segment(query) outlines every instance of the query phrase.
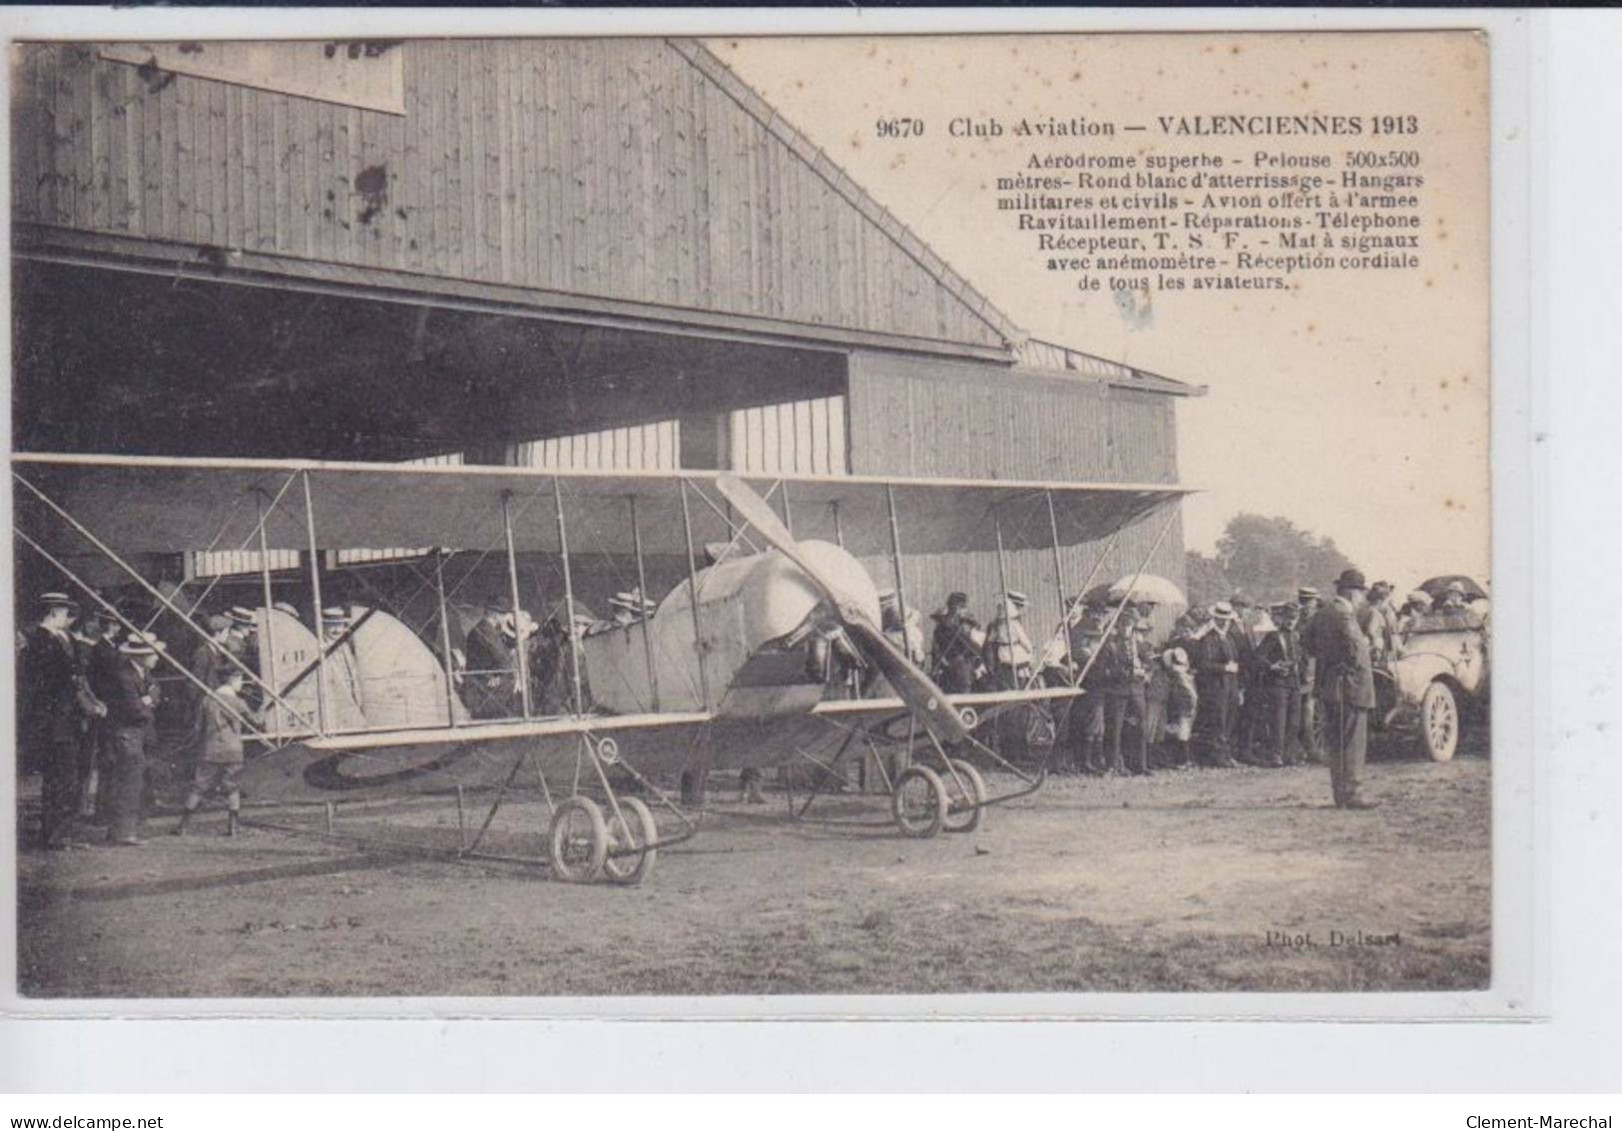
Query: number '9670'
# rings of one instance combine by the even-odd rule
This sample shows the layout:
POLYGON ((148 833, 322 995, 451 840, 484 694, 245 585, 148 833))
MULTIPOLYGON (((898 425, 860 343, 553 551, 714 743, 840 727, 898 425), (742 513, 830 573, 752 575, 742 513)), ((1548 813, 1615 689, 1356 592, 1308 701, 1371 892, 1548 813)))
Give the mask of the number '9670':
POLYGON ((925 133, 925 124, 924 119, 909 117, 878 118, 875 127, 875 135, 882 139, 892 138, 899 139, 922 137, 925 133))

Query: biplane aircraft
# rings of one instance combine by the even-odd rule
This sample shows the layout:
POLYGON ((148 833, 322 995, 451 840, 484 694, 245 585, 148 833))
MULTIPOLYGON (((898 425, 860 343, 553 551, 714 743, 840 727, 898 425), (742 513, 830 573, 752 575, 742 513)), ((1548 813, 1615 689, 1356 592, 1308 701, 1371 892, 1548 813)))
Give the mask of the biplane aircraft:
MULTIPOLYGON (((1047 769, 1015 766, 975 734, 984 719, 1014 708, 1066 700, 1081 694, 1074 684, 948 695, 883 631, 876 584, 859 559, 891 556, 899 583, 903 525, 909 552, 930 553, 1045 548, 1109 539, 1186 493, 1173 485, 1031 483, 784 475, 744 480, 724 471, 582 471, 529 468, 53 455, 13 456, 16 538, 132 631, 139 628, 85 579, 84 559, 97 557, 190 629, 202 633, 183 603, 141 575, 142 556, 229 545, 258 551, 263 580, 258 665, 244 665, 265 707, 244 731, 264 749, 243 772, 242 788, 253 802, 317 803, 466 789, 495 792, 478 839, 458 851, 471 856, 514 783, 538 784, 552 813, 543 858, 562 880, 636 882, 647 876, 659 849, 693 836, 698 824, 655 780, 679 773, 809 764, 831 771, 852 750, 902 749, 889 789, 892 817, 905 836, 975 829, 987 807, 1039 789, 1047 769), (440 552, 429 550, 427 584, 436 589, 438 639, 431 641, 377 608, 356 609, 345 631, 318 638, 287 605, 272 600, 269 554, 277 550, 302 550, 315 624, 322 606, 322 547, 500 547, 513 610, 522 609, 518 554, 545 554, 562 576, 554 598, 573 611, 580 562, 598 553, 632 558, 638 593, 647 592, 647 561, 680 559, 684 575, 643 619, 585 634, 564 650, 566 702, 557 712, 533 701, 522 646, 512 718, 472 717, 461 701, 440 552), (837 698, 808 671, 806 648, 813 629, 840 632, 881 677, 862 698, 837 698), (371 633, 364 655, 392 670, 383 690, 355 691, 354 645, 371 633), (1019 784, 1005 795, 990 794, 976 764, 1007 769, 1019 784), (716 543, 713 561, 699 565, 699 547, 716 543), (662 823, 644 797, 669 814, 662 823)), ((170 650, 165 660, 202 695, 211 694, 170 650)))

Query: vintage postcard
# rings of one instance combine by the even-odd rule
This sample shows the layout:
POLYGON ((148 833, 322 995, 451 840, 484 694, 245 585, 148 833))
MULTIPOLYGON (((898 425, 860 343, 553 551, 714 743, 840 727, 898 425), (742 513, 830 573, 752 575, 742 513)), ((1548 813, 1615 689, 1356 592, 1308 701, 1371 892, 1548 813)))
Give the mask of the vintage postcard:
POLYGON ((1490 995, 1503 971, 1494 927, 1489 294, 1489 38, 1472 30, 904 35, 18 40, 10 48, 17 1010, 127 1001, 469 999, 484 1003, 679 999, 823 1000, 979 994, 1034 1012, 1084 1009, 1080 995, 1199 994, 1312 996, 1311 1013, 1389 992, 1490 995))

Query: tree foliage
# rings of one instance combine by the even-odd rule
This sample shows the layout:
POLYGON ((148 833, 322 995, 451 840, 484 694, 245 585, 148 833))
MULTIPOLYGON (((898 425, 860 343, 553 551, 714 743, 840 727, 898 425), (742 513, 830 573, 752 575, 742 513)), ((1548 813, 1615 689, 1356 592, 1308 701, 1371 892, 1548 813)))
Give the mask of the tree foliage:
POLYGON ((1285 518, 1243 513, 1232 518, 1217 543, 1214 559, 1192 551, 1187 555, 1190 600, 1205 605, 1243 589, 1254 601, 1275 601, 1293 597, 1299 586, 1312 584, 1327 594, 1342 571, 1354 566, 1330 538, 1317 536, 1285 518))
POLYGON ((1216 561, 1195 550, 1185 552, 1189 601, 1194 605, 1209 606, 1230 596, 1235 587, 1216 561))

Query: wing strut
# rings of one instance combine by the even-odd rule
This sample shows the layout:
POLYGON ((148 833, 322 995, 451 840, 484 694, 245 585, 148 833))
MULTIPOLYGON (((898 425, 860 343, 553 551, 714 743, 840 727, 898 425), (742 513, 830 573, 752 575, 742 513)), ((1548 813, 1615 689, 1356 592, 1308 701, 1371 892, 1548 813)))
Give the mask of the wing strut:
MULTIPOLYGON (((1044 499, 1049 522, 1055 571, 1055 583, 1060 627, 1055 636, 1063 632, 1068 623, 1068 608, 1065 588, 1063 580, 1063 563, 1055 510, 1051 489, 1044 490, 1044 499)), ((1036 678, 1042 663, 1052 642, 1044 644, 1042 654, 1034 659, 1032 678, 1036 678)))
MULTIPOLYGON (((565 629, 565 638, 568 643, 573 691, 573 703, 575 715, 585 715, 585 710, 580 668, 580 647, 575 624, 575 604, 566 523, 559 479, 554 475, 553 486, 556 520, 565 590, 565 602, 567 621, 565 629)), ((528 702, 526 693, 526 715, 528 710, 528 702)))
POLYGON ((684 478, 679 481, 679 491, 689 567, 690 608, 695 636, 694 647, 700 682, 701 697, 704 710, 710 711, 710 696, 703 648, 698 599, 697 573, 687 482, 684 478))
MULTIPOLYGON (((1176 519, 1178 512, 1173 510, 1168 516, 1155 540, 1141 562, 1134 576, 1132 586, 1126 591, 1130 594, 1146 570, 1150 561, 1157 552, 1176 519)), ((1103 628, 1100 641, 1106 640, 1114 629, 1128 602, 1124 600, 1119 603, 1103 628)), ((1094 650, 1075 677, 1074 686, 1080 686, 1102 649, 1100 646, 1094 650)))
POLYGON ((901 611, 903 650, 907 647, 906 632, 906 614, 911 608, 907 598, 905 587, 902 562, 902 551, 893 485, 886 483, 885 487, 893 566, 896 582, 898 607, 901 611))
MULTIPOLYGON (((266 675, 269 683, 273 688, 278 685, 274 631, 274 608, 269 556, 265 523, 268 515, 266 492, 255 490, 258 517, 257 528, 263 601, 265 610, 265 641, 266 675)), ((274 736, 279 742, 281 731, 280 712, 273 709, 269 711, 274 736)))
MULTIPOLYGON (((1078 598, 1086 593, 1111 553, 1123 528, 1118 528, 1112 535, 1102 551, 1097 558, 1077 593, 1078 598)), ((1054 642, 1067 636, 1070 625, 1070 612, 1061 602, 1060 615, 1057 626, 1052 636, 1043 644, 1043 656, 1054 642)), ((1026 690, 1035 685, 1039 673, 1034 669, 1026 690)), ((1079 678, 1073 682, 1071 686, 1079 686, 1079 678)), ((1055 543, 1056 554, 1057 558, 1057 543, 1055 543)), ((1068 649, 1068 638, 1065 643, 1068 649)))
MULTIPOLYGON (((320 557, 317 542, 309 471, 302 472, 302 487, 304 496, 310 582, 313 607, 313 624, 319 641, 322 629, 323 605, 320 584, 320 557)), ((327 650, 318 644, 316 660, 317 682, 317 730, 324 736, 328 731, 327 682, 325 676, 327 650)))
POLYGON ((638 595, 644 606, 637 612, 642 618, 642 633, 646 664, 650 683, 652 710, 657 713, 660 709, 660 698, 656 665, 654 657, 650 619, 646 614, 647 586, 640 525, 638 519, 636 495, 627 495, 629 506, 633 545, 638 585, 638 595))
MULTIPOLYGON (((1015 672, 1017 681, 1017 666, 1013 662, 1013 621, 1011 601, 1009 597, 1009 585, 1000 514, 993 512, 997 561, 999 577, 1004 626, 1004 632, 1008 639, 1010 666, 1015 672)), ((988 638, 988 647, 992 649, 994 657, 997 645, 988 638)))
MULTIPOLYGON (((513 610, 515 645, 521 708, 524 719, 531 718, 531 709, 527 654, 522 617, 511 511, 512 491, 503 491, 501 499, 503 524, 511 605, 513 610)), ((573 626, 572 619, 574 608, 571 595, 568 605, 569 623, 566 630, 573 645, 573 626)), ((562 550, 566 579, 568 566, 567 545, 564 541, 562 550)), ((561 500, 558 504, 558 517, 560 536, 562 531, 561 500)), ((578 679, 576 704, 578 708, 578 679)))
POLYGON ((456 723, 456 699, 453 658, 448 615, 448 605, 444 581, 444 565, 447 555, 443 547, 435 550, 434 582, 440 626, 440 640, 443 656, 448 725, 454 727, 456 723))

